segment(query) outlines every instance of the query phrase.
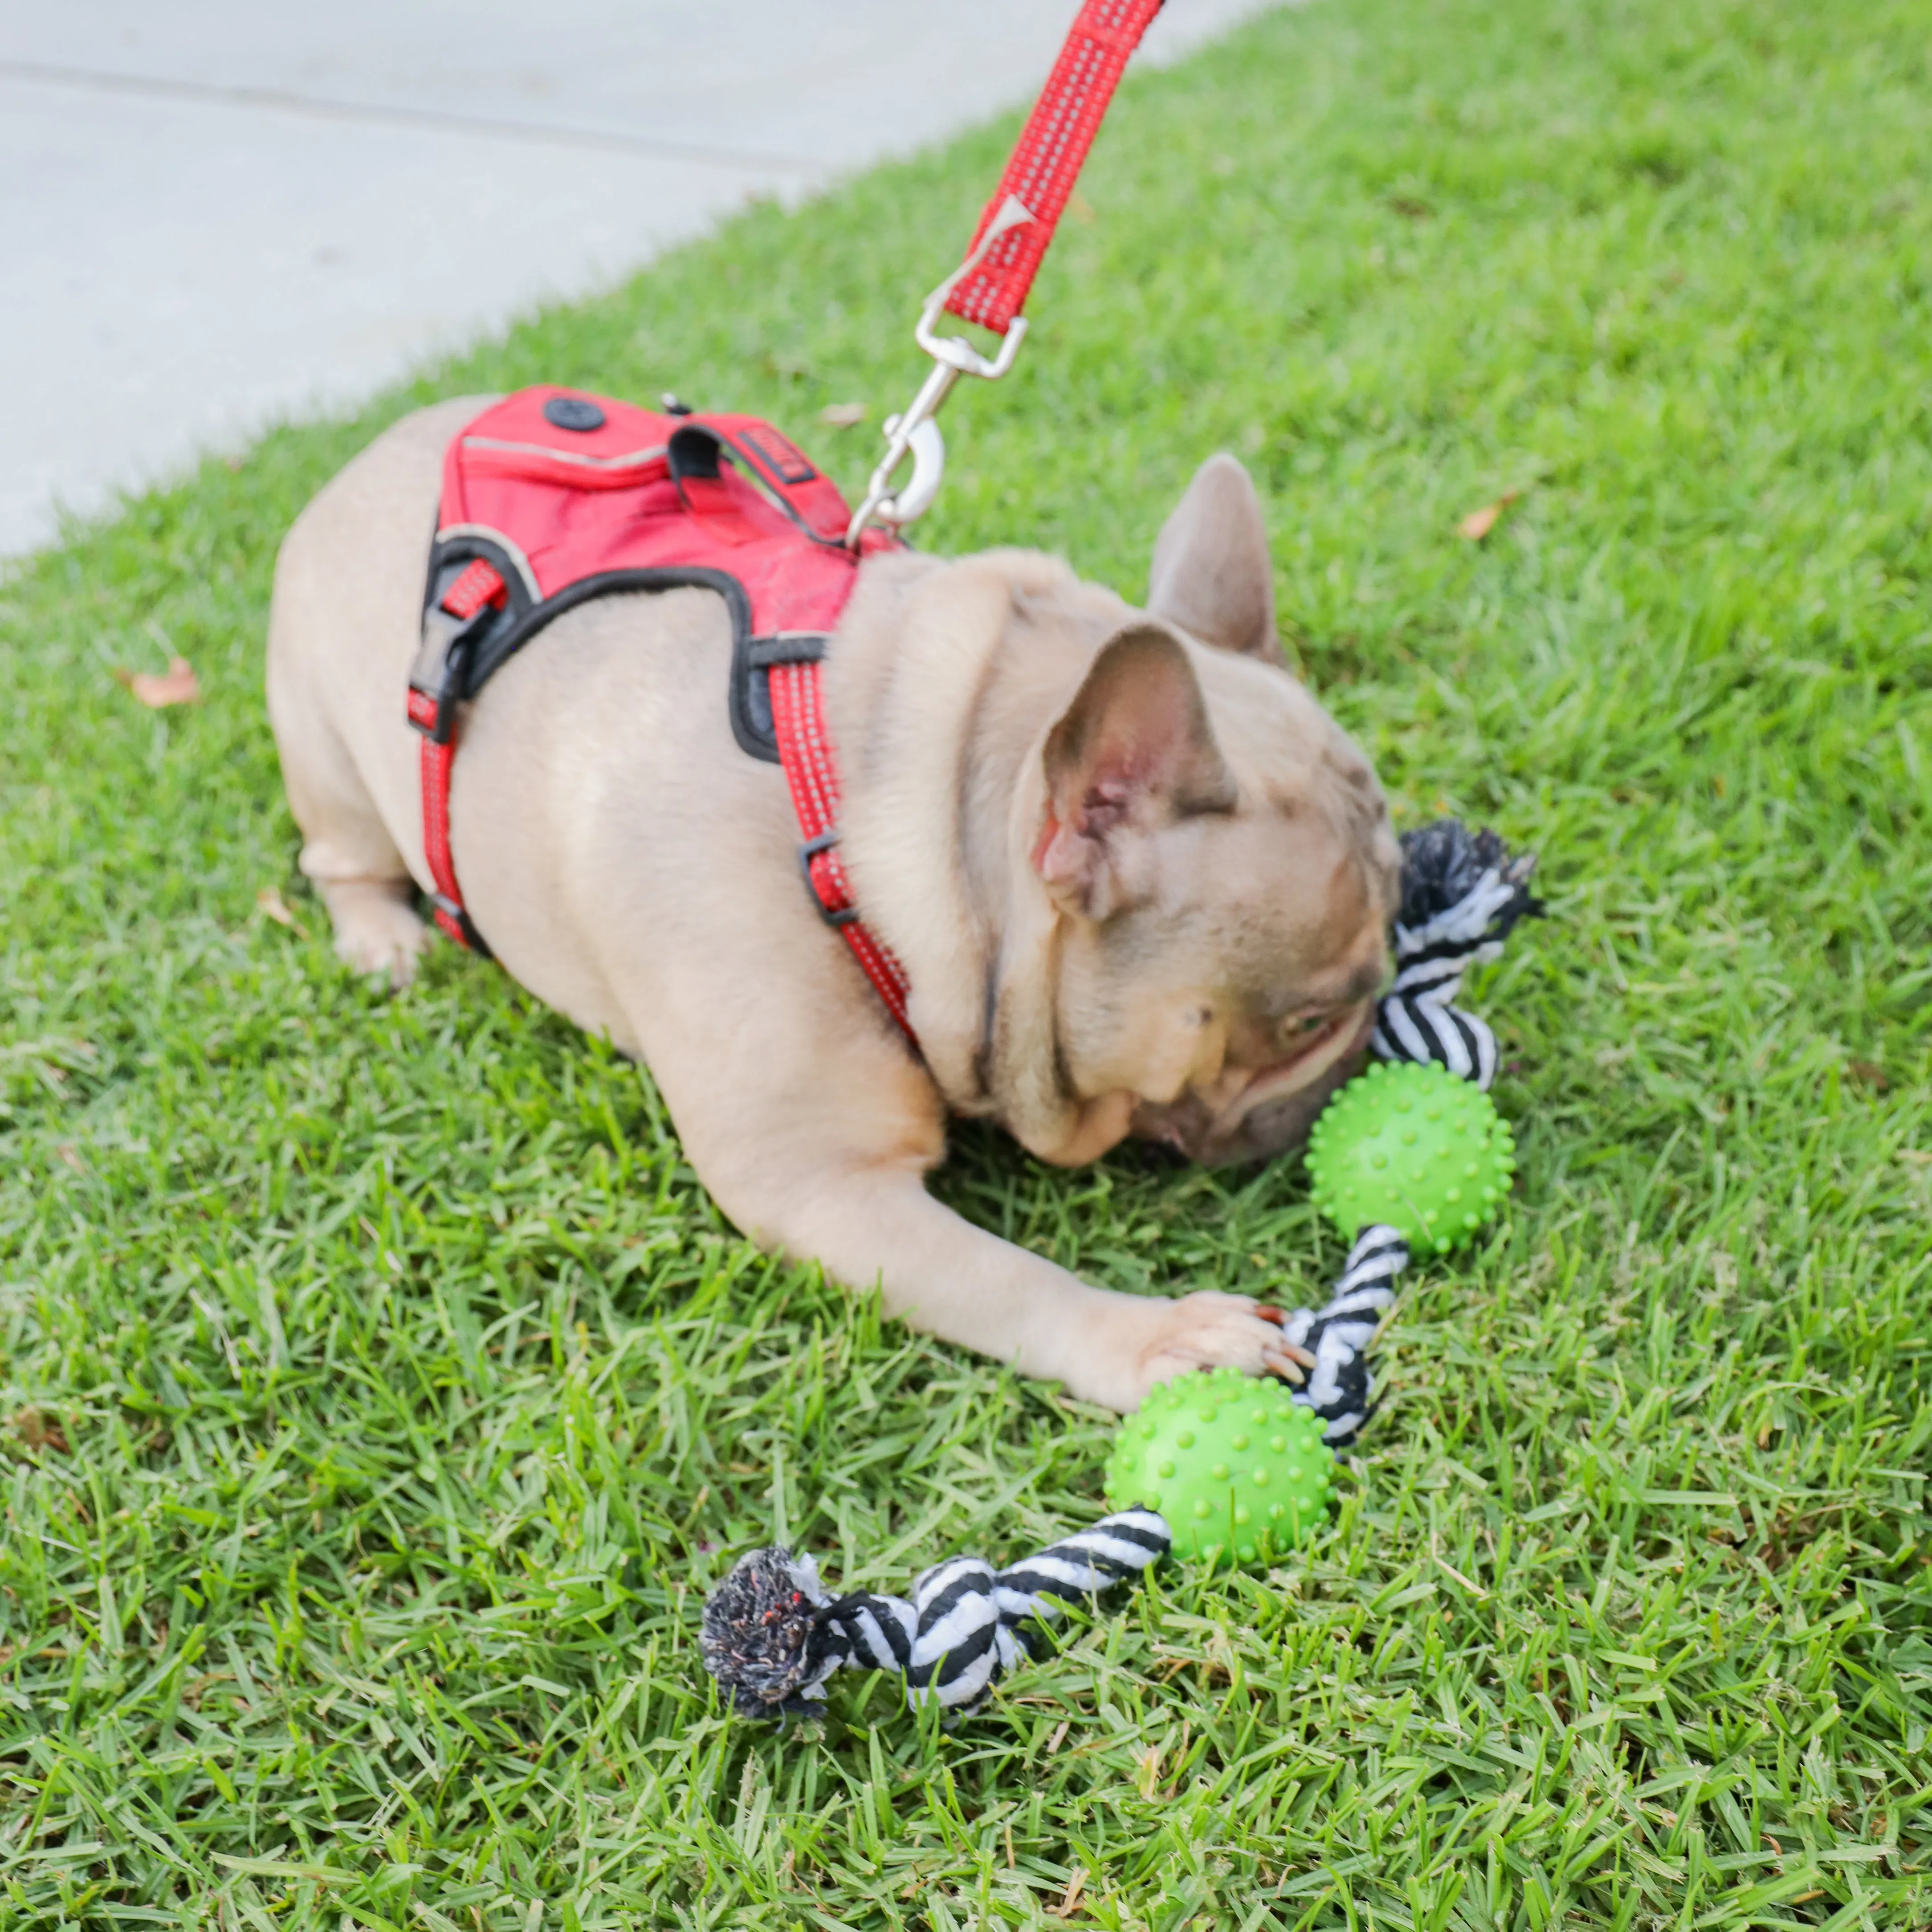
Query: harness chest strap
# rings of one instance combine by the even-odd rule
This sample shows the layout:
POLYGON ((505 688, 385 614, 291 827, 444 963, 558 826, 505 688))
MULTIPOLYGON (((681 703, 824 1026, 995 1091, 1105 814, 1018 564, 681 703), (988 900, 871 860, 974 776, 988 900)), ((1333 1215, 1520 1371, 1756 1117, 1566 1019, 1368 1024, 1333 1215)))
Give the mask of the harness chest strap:
POLYGON ((442 640, 446 688, 434 694, 412 685, 408 694, 407 718, 422 735, 419 767, 425 859, 434 888, 430 896, 435 924, 448 937, 488 958, 494 956, 464 907, 450 844, 449 794, 455 742, 456 702, 467 636, 484 613, 504 608, 508 587, 500 573, 485 560, 478 557, 468 563, 426 617, 426 627, 448 618, 452 634, 442 640))
POLYGON ((824 918, 842 932, 874 989, 908 1038, 918 1044, 908 1015, 909 981, 897 957, 871 933, 860 916, 838 849, 837 821, 840 792, 836 760, 823 716, 822 664, 814 662, 775 664, 769 674, 775 734, 803 842, 800 850, 806 882, 824 918))

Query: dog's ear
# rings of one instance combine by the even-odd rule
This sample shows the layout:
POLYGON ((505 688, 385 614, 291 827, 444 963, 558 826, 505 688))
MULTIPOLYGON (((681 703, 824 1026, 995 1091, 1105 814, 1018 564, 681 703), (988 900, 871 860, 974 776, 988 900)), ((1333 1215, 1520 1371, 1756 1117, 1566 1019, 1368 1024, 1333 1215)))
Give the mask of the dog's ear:
POLYGON ((1233 808, 1234 782, 1212 734, 1202 694, 1183 644, 1162 626, 1142 623, 1125 628, 1103 646, 1072 704, 1048 734, 1044 754, 1048 798, 1033 861, 1048 892, 1064 908, 1100 920, 1133 898, 1139 870, 1134 860, 1148 835, 1180 818, 1233 808))
POLYGON ((1154 548, 1147 608, 1204 643, 1278 662, 1282 661, 1274 625, 1271 563, 1261 503, 1249 472, 1234 458, 1222 452, 1204 463, 1160 532, 1154 548))

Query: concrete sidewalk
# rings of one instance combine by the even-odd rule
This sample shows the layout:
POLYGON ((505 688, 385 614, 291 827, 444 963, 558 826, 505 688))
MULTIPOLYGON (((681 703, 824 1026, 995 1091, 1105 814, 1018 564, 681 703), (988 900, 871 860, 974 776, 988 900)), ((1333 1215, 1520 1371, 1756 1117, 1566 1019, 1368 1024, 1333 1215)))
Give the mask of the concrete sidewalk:
MULTIPOLYGON (((494 329, 539 301, 604 286, 759 192, 796 198, 877 158, 919 146, 1032 94, 1048 72, 1076 0, 963 0, 944 8, 878 0, 348 0, 300 10, 284 0, 181 0, 164 8, 133 0, 0 0, 0 350, 12 393, 0 410, 0 556, 50 539, 57 502, 85 512, 285 415, 356 400, 427 356, 494 329)), ((1269 0, 1171 0, 1137 59, 1168 60, 1262 8, 1269 0)))

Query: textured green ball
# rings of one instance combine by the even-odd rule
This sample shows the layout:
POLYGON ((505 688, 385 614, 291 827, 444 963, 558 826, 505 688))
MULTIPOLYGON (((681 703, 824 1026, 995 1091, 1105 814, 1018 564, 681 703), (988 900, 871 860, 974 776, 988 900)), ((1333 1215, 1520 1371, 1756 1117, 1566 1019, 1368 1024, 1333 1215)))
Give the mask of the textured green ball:
POLYGON ((1176 1553, 1216 1563, 1267 1562, 1300 1541, 1324 1515, 1334 1492, 1334 1454, 1322 1438, 1322 1424, 1309 1409, 1296 1405, 1279 1384, 1252 1379, 1231 1367, 1190 1372, 1154 1389, 1136 1413, 1124 1424, 1106 1466, 1106 1488, 1110 1508, 1144 1506, 1159 1510, 1170 1526, 1176 1553))
POLYGON ((1306 1158, 1316 1204, 1347 1238, 1373 1222, 1393 1226, 1420 1253, 1444 1251, 1462 1243, 1492 1218, 1510 1185, 1515 1167, 1514 1139, 1486 1093, 1436 1065, 1376 1063, 1342 1089, 1317 1118, 1306 1158))

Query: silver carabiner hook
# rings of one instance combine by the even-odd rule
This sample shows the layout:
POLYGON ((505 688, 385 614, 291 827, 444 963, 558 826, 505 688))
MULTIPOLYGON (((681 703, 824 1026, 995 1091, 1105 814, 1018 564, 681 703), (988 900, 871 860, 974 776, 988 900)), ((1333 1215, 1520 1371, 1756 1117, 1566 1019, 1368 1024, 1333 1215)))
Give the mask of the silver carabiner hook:
POLYGON ((944 479, 946 447, 935 418, 940 408, 962 375, 997 380, 1011 368, 1028 328, 1024 318, 1013 317, 995 356, 988 358, 961 336, 938 337, 934 328, 953 289, 978 266, 992 244, 1010 230, 1034 218, 1016 197, 1010 196, 967 260, 928 296, 915 327, 915 341, 934 363, 907 410, 884 422, 886 450, 869 480, 866 496, 852 517, 844 541, 856 551, 868 524, 876 522, 897 530, 924 514, 935 500, 944 479), (892 480, 909 454, 914 461, 911 473, 904 486, 895 490, 892 480))

